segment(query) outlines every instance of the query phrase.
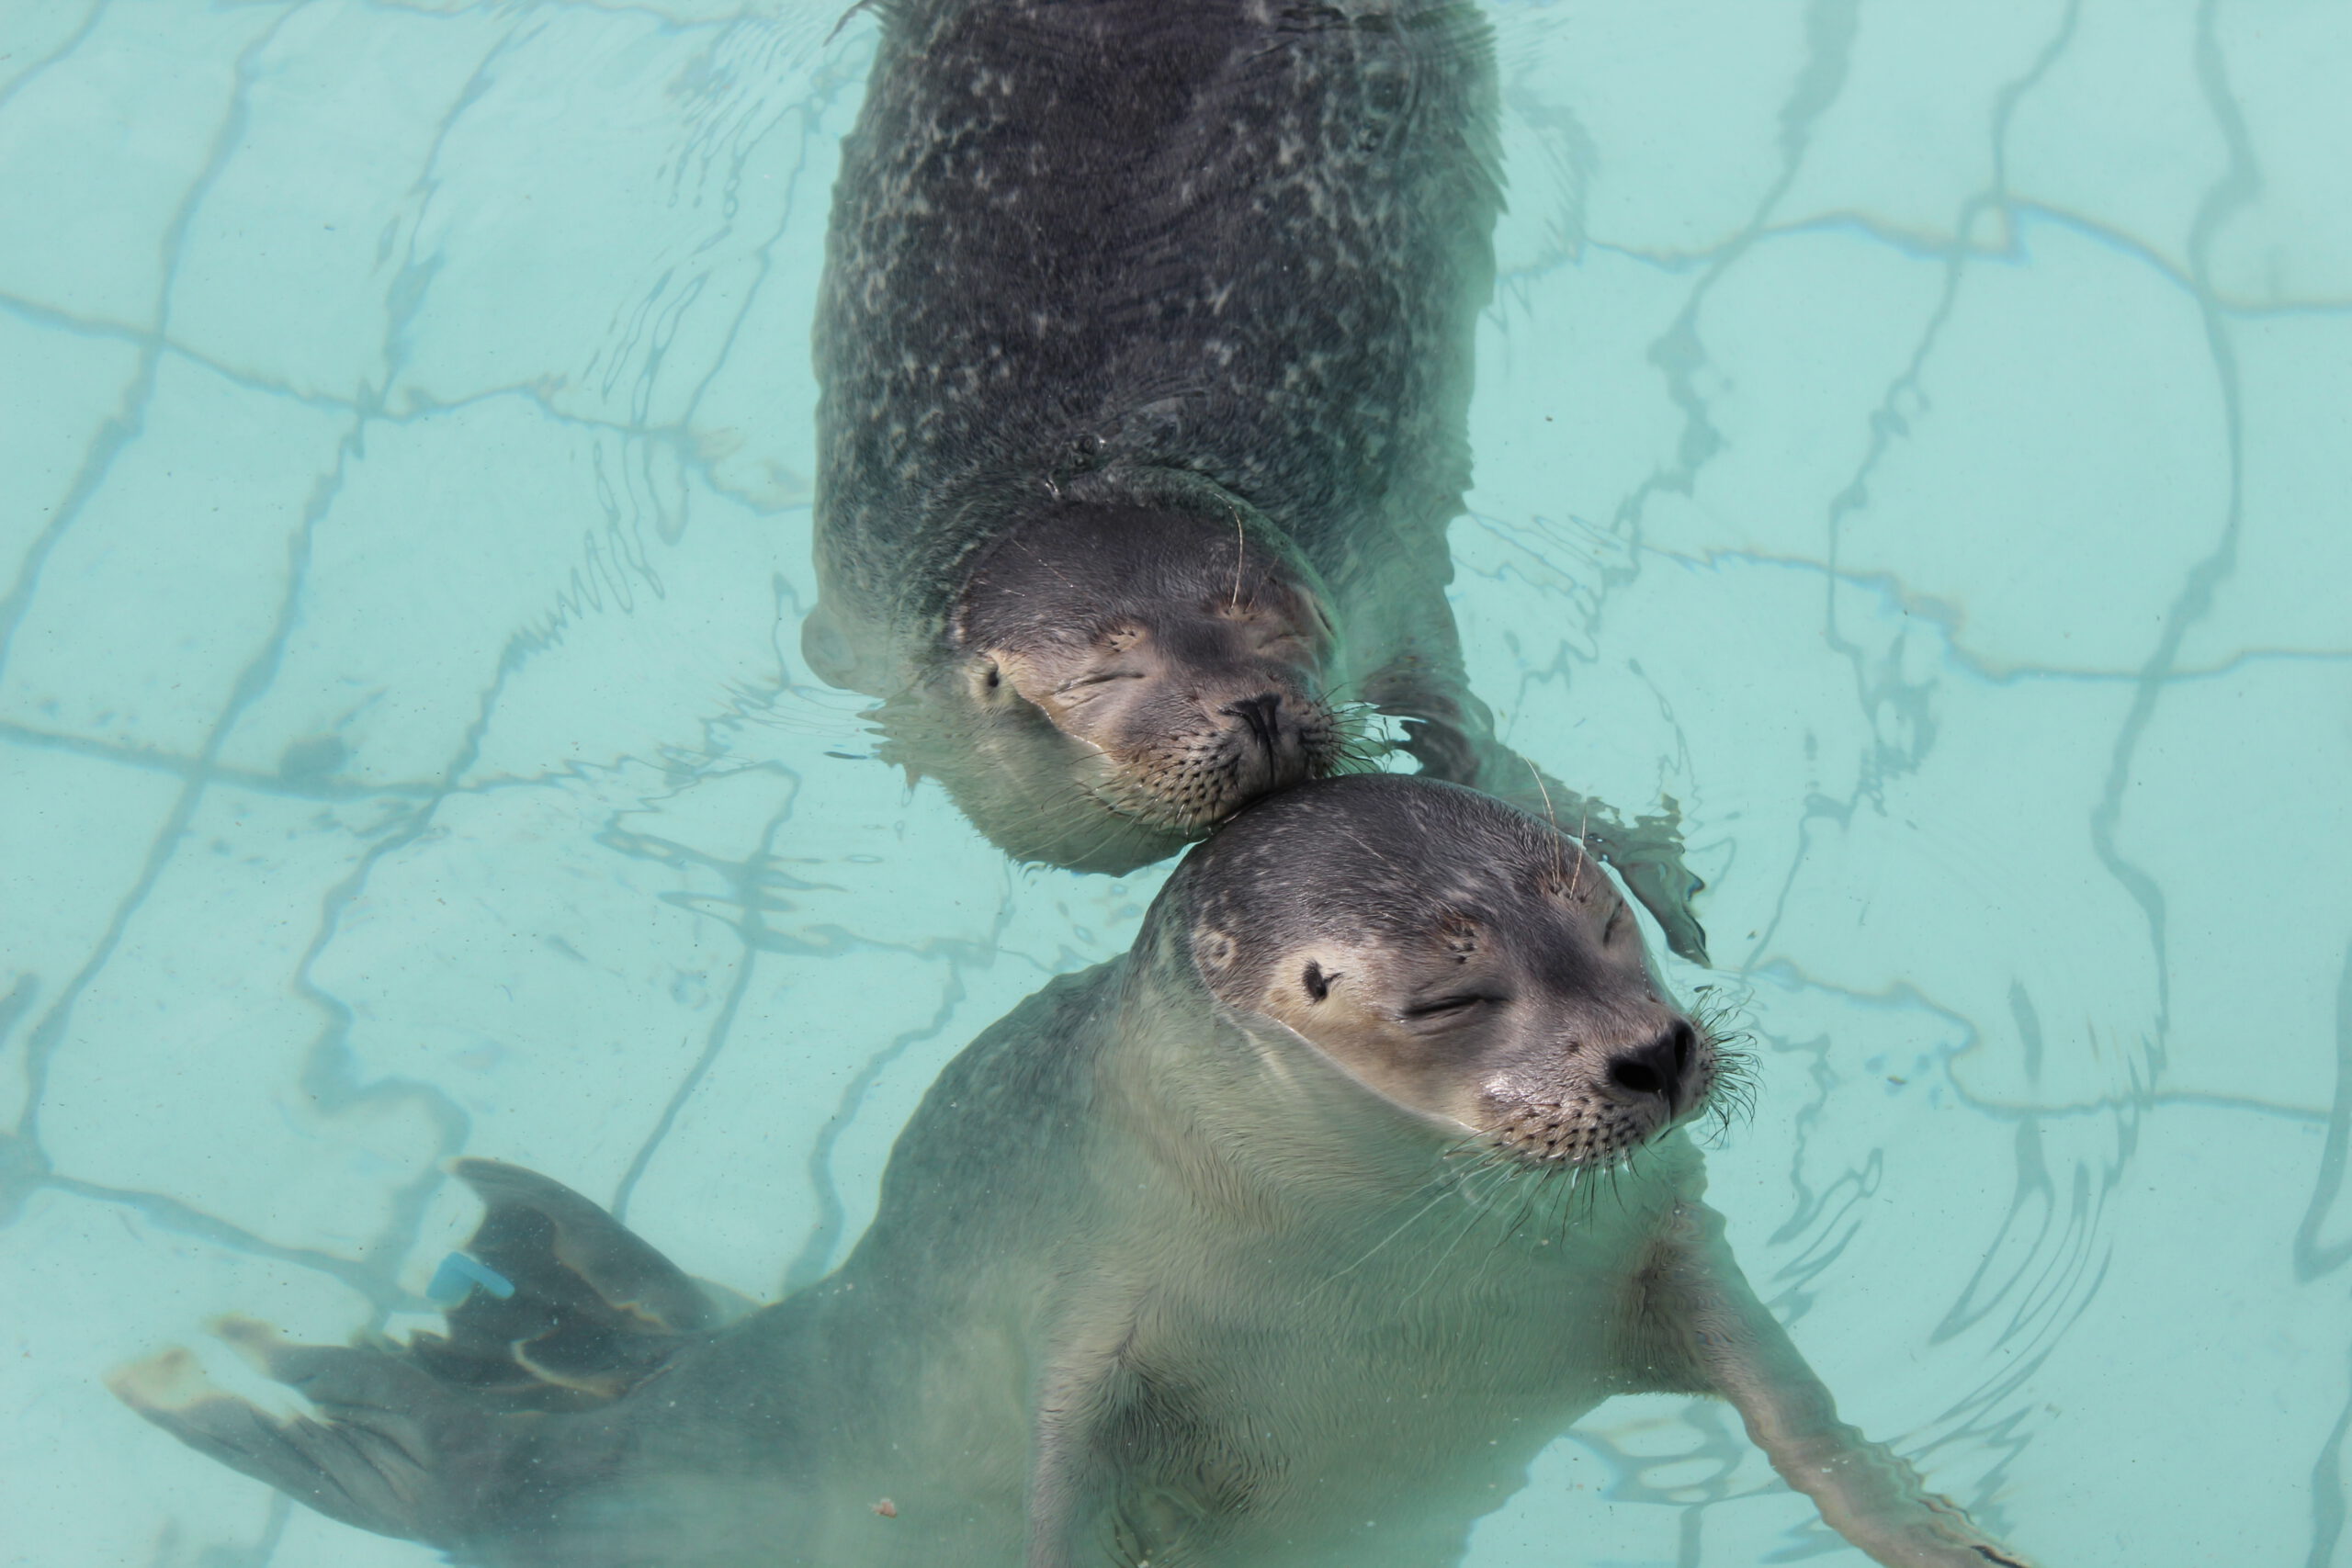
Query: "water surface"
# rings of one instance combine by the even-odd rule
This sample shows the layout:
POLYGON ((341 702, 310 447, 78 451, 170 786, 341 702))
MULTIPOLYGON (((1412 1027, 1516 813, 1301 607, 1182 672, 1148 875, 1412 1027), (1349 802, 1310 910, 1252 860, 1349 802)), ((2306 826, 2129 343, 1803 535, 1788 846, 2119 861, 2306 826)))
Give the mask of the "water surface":
MULTIPOLYGON (((797 662, 813 457, 807 333, 836 143, 854 114, 874 30, 823 6, 18 0, 0 19, 0 1562, 235 1568, 424 1564, 430 1552, 343 1529, 178 1447, 107 1397, 98 1375, 242 1308, 313 1339, 419 1323, 430 1276, 472 1217, 438 1167, 460 1150, 531 1165, 604 1200, 693 1271, 765 1298, 821 1273, 859 1234, 892 1135, 942 1061, 1046 976, 1119 952, 1159 880, 1010 870, 929 787, 905 793, 855 718, 797 662)), ((1762 1055, 1758 1113, 1710 1157, 1747 1269, 1857 1419, 2049 1564, 2352 1563, 2347 1493, 2352 790, 2352 8, 2318 0, 2006 0, 1978 5, 1498 5, 1512 205, 1479 353, 1478 488, 1453 535, 1473 674, 1522 752, 1628 810, 1679 803, 1720 969, 1669 972, 1743 1008, 1762 1055)), ((1479 1529, 1473 1564, 1747 1565, 1781 1553, 1856 1564, 1713 1405, 1659 1397, 1605 1406, 1479 1529)))

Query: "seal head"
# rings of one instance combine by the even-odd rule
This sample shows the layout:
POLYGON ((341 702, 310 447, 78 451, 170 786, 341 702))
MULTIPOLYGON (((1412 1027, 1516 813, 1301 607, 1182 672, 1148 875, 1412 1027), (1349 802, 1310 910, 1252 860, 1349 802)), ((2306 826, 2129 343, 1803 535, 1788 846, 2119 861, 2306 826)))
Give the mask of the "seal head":
POLYGON ((1282 538, 1238 509, 1226 519, 1166 506, 1072 501, 1052 506, 998 537, 970 570, 937 653, 914 691, 884 707, 887 756, 942 780, 976 826, 1018 858, 1118 874, 1165 856, 1253 797, 1331 773, 1349 761, 1346 724, 1320 693, 1338 640, 1313 571, 1282 538))
POLYGON ((1204 984, 1246 1032, 1289 1035, 1386 1100, 1457 1135, 1473 1133, 1520 1165, 1552 1169, 1611 1166, 1708 1103, 1722 1070, 1714 1042, 1665 996, 1650 967, 1636 919, 1608 877, 1567 835, 1485 795, 1430 781, 1372 774, 1325 781, 1251 806, 1180 870, 1185 896, 1162 904, 1184 910, 1182 940, 1204 984))

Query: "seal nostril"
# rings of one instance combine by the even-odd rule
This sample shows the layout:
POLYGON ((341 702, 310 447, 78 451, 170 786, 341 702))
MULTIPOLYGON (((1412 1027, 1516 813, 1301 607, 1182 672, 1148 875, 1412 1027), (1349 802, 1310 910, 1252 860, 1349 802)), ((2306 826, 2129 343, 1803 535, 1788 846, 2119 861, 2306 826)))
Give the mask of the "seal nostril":
POLYGON ((1612 1085, 1632 1094, 1661 1097, 1673 1103, 1687 1073, 1696 1042, 1695 1032, 1688 1023, 1678 1021, 1667 1032, 1647 1044, 1620 1053, 1610 1061, 1607 1077, 1612 1085))
POLYGON ((1664 1082, 1655 1069, 1643 1058, 1646 1052, 1619 1057, 1611 1062, 1609 1071, 1610 1080, 1618 1087, 1638 1095, 1661 1095, 1664 1091, 1664 1082))
POLYGON ((1278 694, 1268 693, 1232 703, 1221 710, 1224 714, 1242 720, 1260 747, 1271 755, 1279 750, 1280 726, 1279 710, 1281 699, 1278 694))

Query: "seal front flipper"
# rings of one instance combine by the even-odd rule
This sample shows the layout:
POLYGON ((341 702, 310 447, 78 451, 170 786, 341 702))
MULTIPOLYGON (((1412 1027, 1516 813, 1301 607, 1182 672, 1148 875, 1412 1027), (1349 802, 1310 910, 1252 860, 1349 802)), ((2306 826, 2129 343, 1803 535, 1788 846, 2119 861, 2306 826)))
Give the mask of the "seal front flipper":
MULTIPOLYGON (((1694 913, 1693 901, 1707 884, 1684 863, 1679 804, 1668 795, 1660 813, 1637 815, 1630 827, 1606 804, 1566 789, 1516 756, 1531 780, 1541 779, 1546 807, 1563 830, 1575 832, 1589 852, 1617 873, 1634 897, 1657 919, 1670 950, 1690 962, 1710 966, 1704 930, 1694 913)), ((1516 803, 1527 805, 1522 790, 1516 803)))
POLYGON ((805 615, 800 628, 799 644, 803 660, 820 681, 837 689, 859 692, 870 696, 886 696, 893 686, 887 660, 877 660, 869 649, 862 649, 827 600, 821 599, 805 615))
POLYGON ((1679 807, 1669 797, 1662 813, 1637 815, 1629 827, 1609 805, 1569 789, 1497 739, 1485 705, 1465 692, 1449 697, 1426 681, 1401 687, 1385 681, 1374 700, 1379 711, 1400 718, 1408 734, 1404 746, 1425 775, 1474 787, 1549 820, 1561 830, 1574 835, 1623 878, 1627 889, 1657 919, 1670 950, 1690 962, 1709 966, 1705 932, 1692 907, 1706 883, 1685 865, 1679 807))
POLYGON ((1624 1364, 1646 1371, 1640 1391, 1712 1393, 1736 1407, 1747 1432, 1792 1488, 1810 1496, 1831 1529, 1887 1568, 2032 1568, 2029 1559, 1984 1532, 1957 1503, 1928 1490, 1917 1471, 1895 1452, 1838 1420, 1833 1397, 1748 1285, 1729 1253, 1721 1215, 1691 1200, 1677 1212, 1677 1234, 1668 1237, 1644 1278, 1645 1305, 1624 1364))
POLYGON ((442 1272, 468 1291, 445 1314, 445 1331, 402 1345, 373 1337, 346 1347, 296 1346, 253 1319, 227 1318, 215 1330, 260 1371, 307 1397, 311 1412, 281 1417, 209 1383, 188 1351, 175 1348, 118 1371, 108 1382, 117 1395, 187 1444, 334 1518, 379 1533, 451 1546, 518 1521, 599 1468, 594 1441, 550 1452, 551 1417, 605 1406, 658 1372, 697 1331, 718 1325, 727 1314, 691 1280, 589 1201, 542 1176, 493 1161, 462 1160, 454 1168, 487 1204, 458 1268, 442 1272))
POLYGON ((1028 1543, 1023 1568, 1107 1568, 1111 1564, 1155 1564, 1176 1568, 1213 1555, 1275 1477, 1267 1458, 1248 1438, 1246 1422, 1216 1419, 1194 1392, 1152 1362, 1130 1301, 1076 1315, 1089 1325, 1082 1344, 1064 1344, 1046 1380, 1039 1403, 1028 1504, 1028 1543))

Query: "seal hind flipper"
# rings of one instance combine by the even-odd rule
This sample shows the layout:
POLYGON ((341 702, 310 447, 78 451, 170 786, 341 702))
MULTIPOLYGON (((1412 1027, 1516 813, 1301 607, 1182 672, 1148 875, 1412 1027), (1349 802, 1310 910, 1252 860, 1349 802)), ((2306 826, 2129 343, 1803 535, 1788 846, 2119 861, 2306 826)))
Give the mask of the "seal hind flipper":
POLYGON ((465 1158, 452 1168, 487 1205, 465 1253, 513 1287, 505 1295, 480 1285, 447 1312, 445 1335, 419 1335, 409 1349, 420 1366, 447 1382, 503 1395, 521 1409, 570 1409, 616 1398, 668 1360, 682 1337, 721 1325, 726 1316, 694 1280, 594 1203, 548 1178, 501 1162, 465 1158))
POLYGON ((489 1416, 395 1348, 300 1347, 282 1340, 275 1329, 249 1319, 224 1319, 214 1329, 266 1374, 306 1395, 315 1413, 280 1416, 211 1383, 188 1350, 176 1347, 110 1375, 108 1387, 137 1411, 194 1449, 339 1521, 378 1533, 447 1545, 458 1539, 465 1522, 478 1512, 484 1478, 495 1468, 461 1461, 492 1438, 489 1416))
MULTIPOLYGON (((445 1311, 443 1334, 419 1333, 407 1345, 368 1335, 344 1348, 291 1344, 266 1324, 232 1316, 212 1329, 264 1374, 305 1396, 310 1411, 280 1416, 211 1383, 188 1350, 177 1347, 119 1371, 107 1380, 117 1396, 186 1443, 334 1518, 375 1532, 447 1546, 470 1539, 568 1486, 537 1441, 549 1417, 605 1407, 660 1371, 688 1343, 732 1316, 690 1278, 592 1201, 544 1176, 497 1162, 467 1158, 452 1168, 486 1203, 457 1273, 476 1285, 445 1311)), ((593 1441, 566 1451, 563 1474, 594 1472, 600 1450, 593 1441)))

